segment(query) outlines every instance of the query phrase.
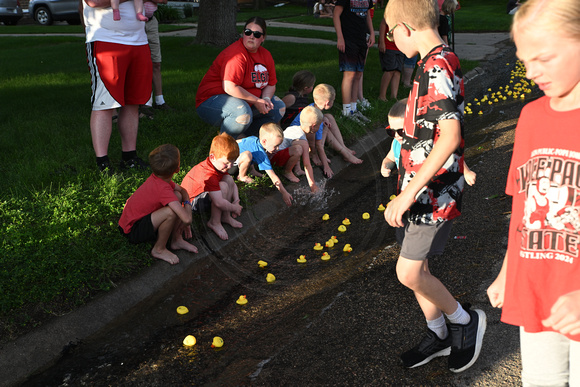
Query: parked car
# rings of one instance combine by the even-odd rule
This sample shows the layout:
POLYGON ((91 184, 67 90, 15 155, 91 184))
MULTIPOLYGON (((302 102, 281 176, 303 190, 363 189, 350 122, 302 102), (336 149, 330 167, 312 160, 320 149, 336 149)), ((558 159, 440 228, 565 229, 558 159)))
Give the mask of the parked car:
POLYGON ((0 22, 2 22, 6 25, 16 25, 19 20, 23 17, 23 13, 22 9, 18 0, 0 0, 0 22))
POLYGON ((55 21, 65 21, 69 24, 73 25, 80 24, 80 18, 78 10, 79 4, 79 0, 31 0, 29 3, 29 13, 36 22, 43 25, 51 25, 55 21))

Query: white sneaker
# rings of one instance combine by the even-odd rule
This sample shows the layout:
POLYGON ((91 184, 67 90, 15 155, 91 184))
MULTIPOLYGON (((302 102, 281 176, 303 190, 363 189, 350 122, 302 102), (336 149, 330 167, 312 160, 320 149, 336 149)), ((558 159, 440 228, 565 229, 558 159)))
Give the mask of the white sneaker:
POLYGON ((351 112, 351 116, 352 115, 357 118, 361 121, 367 123, 371 122, 371 120, 365 116, 360 112, 358 111, 354 111, 356 112, 351 112))
POLYGON ((359 124, 363 124, 364 122, 355 115, 354 115, 352 111, 351 110, 350 114, 343 114, 343 117, 345 117, 359 124))
POLYGON ((371 106, 370 102, 365 98, 362 98, 364 99, 358 101, 357 104, 360 109, 364 111, 365 110, 369 109, 371 106))

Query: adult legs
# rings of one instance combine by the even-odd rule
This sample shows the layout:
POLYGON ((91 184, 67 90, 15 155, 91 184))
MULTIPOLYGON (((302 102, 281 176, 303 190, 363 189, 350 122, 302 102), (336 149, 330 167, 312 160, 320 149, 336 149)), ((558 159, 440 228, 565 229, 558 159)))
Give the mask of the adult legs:
POLYGON ((220 131, 228 133, 235 138, 247 129, 252 121, 252 110, 246 102, 240 99, 232 97, 226 94, 212 96, 208 99, 198 106, 196 110, 201 119, 210 125, 220 127, 220 131))
POLYGON ((258 136, 260 127, 264 124, 270 122, 279 123, 284 115, 286 110, 286 106, 282 100, 275 95, 271 100, 274 106, 269 112, 265 114, 261 114, 256 108, 252 107, 252 121, 244 132, 245 136, 258 136))

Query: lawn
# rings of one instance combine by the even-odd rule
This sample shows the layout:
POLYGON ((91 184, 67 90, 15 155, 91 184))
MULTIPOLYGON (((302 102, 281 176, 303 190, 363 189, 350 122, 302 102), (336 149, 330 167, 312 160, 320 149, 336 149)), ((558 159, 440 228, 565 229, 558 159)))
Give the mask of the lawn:
MULTIPOLYGON (((153 263, 146 246, 131 246, 121 237, 117 229, 117 221, 126 199, 149 176, 145 171, 104 176, 96 171, 89 127, 91 87, 82 37, 14 37, 0 36, 0 170, 3 176, 0 186, 0 223, 2 232, 0 262, 0 335, 4 341, 52 316, 66 313, 153 263)), ((195 93, 198 84, 220 49, 195 45, 191 38, 162 37, 164 93, 167 101, 176 111, 159 113, 153 121, 140 120, 138 152, 144 159, 151 150, 163 143, 174 143, 182 152, 182 170, 176 178, 178 182, 191 167, 206 157, 211 139, 218 131, 199 120, 194 110, 195 93)), ((338 70, 336 48, 331 45, 307 45, 266 41, 265 46, 273 55, 279 80, 277 94, 281 97, 290 85, 292 76, 297 70, 310 69, 317 77, 317 83, 328 83, 339 89, 341 75, 338 70)), ((390 105, 376 100, 381 74, 377 48, 371 48, 365 74, 364 91, 374 105, 369 115, 375 127, 383 125, 390 105)), ((0 34, 9 30, 15 33, 82 32, 79 26, 0 26, 0 34)), ((353 142, 366 132, 360 125, 338 120, 347 142, 353 142)), ((110 157, 116 164, 120 158, 120 139, 116 132, 111 136, 110 157)), ((477 2, 473 1, 461 2, 466 12, 472 8, 485 13, 487 8, 478 3, 493 4, 497 1, 477 2)), ((303 36, 308 30, 272 28, 271 34, 303 36)), ((281 7, 259 13, 272 18, 288 16, 281 7)), ((478 63, 461 62, 465 72, 478 63)), ((340 109, 336 107, 331 111, 337 116, 340 109)), ((162 26, 163 30, 180 26, 162 26)), ((310 17, 309 21, 322 22, 310 17)))

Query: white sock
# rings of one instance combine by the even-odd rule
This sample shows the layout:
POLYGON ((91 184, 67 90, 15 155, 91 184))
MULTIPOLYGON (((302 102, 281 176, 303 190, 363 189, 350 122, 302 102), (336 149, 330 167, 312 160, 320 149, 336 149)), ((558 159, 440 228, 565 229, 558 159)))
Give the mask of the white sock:
POLYGON ((156 96, 155 97, 155 101, 156 105, 163 105, 165 102, 163 95, 158 95, 156 96))
POLYGON ((357 102, 351 102, 351 110, 352 112, 356 112, 357 110, 357 102))
POLYGON ((351 110, 351 105, 350 103, 348 104, 343 104, 343 115, 349 115, 351 110))
POLYGON ((441 313, 440 317, 434 320, 426 320, 427 322, 427 327, 432 331, 437 334, 438 338, 443 340, 447 337, 448 333, 448 331, 445 319, 443 315, 441 313))
POLYGON ((459 324, 464 325, 469 323, 471 319, 470 315, 463 309, 459 302, 457 302, 458 307, 457 309, 453 314, 449 315, 446 314, 447 317, 452 324, 459 324))

